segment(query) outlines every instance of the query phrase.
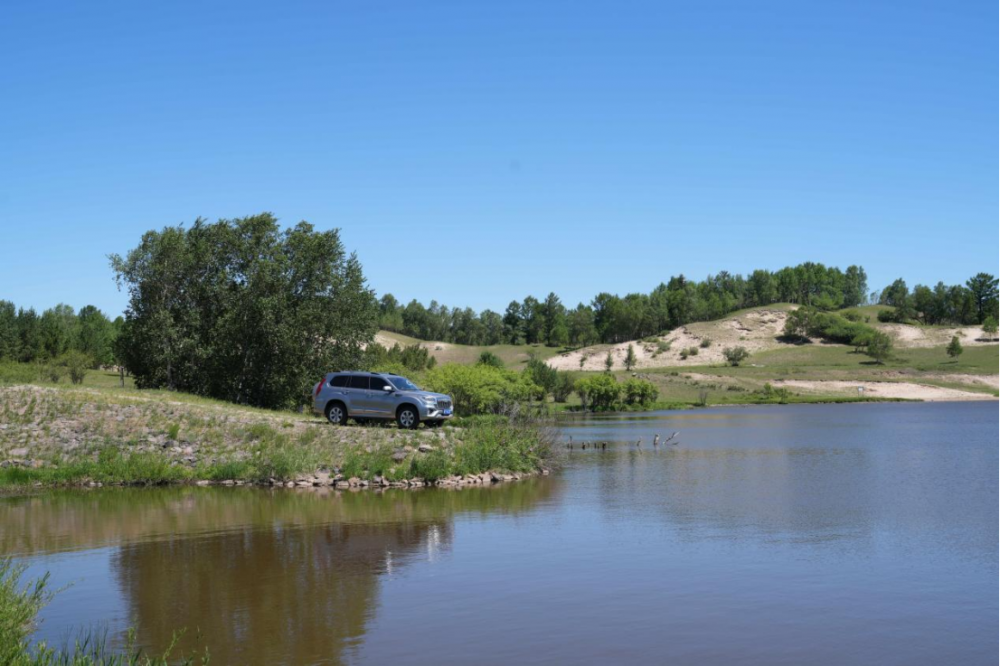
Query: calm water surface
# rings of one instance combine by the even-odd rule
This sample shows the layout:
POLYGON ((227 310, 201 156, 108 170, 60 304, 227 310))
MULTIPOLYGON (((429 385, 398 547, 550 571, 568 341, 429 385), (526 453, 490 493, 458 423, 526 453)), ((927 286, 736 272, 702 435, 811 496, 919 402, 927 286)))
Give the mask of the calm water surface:
POLYGON ((187 627, 181 647, 207 646, 215 664, 440 662, 615 663, 634 658, 670 664, 744 663, 996 664, 998 652, 998 405, 983 403, 798 406, 668 412, 563 421, 563 434, 578 443, 557 475, 499 488, 349 493, 231 488, 74 491, 0 500, 0 549, 28 561, 32 575, 51 570, 55 587, 71 584, 45 612, 38 637, 57 644, 84 627, 105 627, 114 638, 135 625, 141 644, 163 649, 176 629, 187 627), (676 431, 681 444, 652 449, 652 436, 676 431), (607 450, 578 450, 582 441, 609 441, 607 450))

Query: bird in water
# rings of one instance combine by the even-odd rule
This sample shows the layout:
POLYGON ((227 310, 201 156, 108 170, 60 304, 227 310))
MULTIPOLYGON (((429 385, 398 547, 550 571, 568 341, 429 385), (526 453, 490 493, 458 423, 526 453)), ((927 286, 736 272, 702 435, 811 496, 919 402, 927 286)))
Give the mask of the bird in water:
POLYGON ((639 437, 636 442, 637 449, 641 447, 642 439, 643 438, 639 437))
POLYGON ((656 434, 655 433, 654 438, 652 443, 654 447, 659 445, 660 434, 656 434))
POLYGON ((675 439, 679 434, 679 432, 675 431, 668 437, 664 440, 664 443, 669 442, 671 442, 673 446, 676 446, 679 442, 675 439))

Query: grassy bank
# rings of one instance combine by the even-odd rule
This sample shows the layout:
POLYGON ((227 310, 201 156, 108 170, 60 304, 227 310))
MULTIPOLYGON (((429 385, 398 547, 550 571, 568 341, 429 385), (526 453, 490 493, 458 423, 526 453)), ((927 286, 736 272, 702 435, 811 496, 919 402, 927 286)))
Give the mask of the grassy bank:
POLYGON ((410 481, 429 483, 456 475, 509 474, 532 473, 542 467, 548 454, 548 435, 536 422, 523 418, 498 417, 468 420, 463 426, 405 431, 392 426, 334 427, 309 414, 260 410, 168 392, 96 387, 16 385, 0 387, 0 488, 93 484, 138 485, 199 482, 322 485, 363 481, 363 485, 400 485, 410 481))

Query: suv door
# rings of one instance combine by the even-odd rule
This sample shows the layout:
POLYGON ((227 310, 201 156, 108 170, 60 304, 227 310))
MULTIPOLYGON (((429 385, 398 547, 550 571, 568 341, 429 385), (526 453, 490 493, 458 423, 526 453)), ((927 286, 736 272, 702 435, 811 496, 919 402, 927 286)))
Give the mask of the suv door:
POLYGON ((384 418, 394 418, 397 401, 397 397, 395 393, 383 390, 385 386, 391 386, 391 382, 380 376, 372 375, 370 385, 370 405, 372 410, 372 414, 384 418))
POLYGON ((369 384, 369 375, 351 375, 345 390, 348 406, 348 412, 350 416, 370 414, 371 409, 370 391, 369 384))

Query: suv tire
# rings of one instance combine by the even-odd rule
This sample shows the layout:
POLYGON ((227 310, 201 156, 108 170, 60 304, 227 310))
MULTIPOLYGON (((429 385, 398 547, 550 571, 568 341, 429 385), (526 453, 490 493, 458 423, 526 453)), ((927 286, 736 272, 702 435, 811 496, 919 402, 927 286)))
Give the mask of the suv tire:
POLYGON ((409 405, 402 405, 397 412, 396 419, 399 429, 415 429, 419 423, 419 414, 415 406, 409 405))
POLYGON ((336 426, 341 426, 346 424, 348 416, 346 407, 342 402, 334 401, 327 405, 325 412, 326 417, 329 423, 336 426))

